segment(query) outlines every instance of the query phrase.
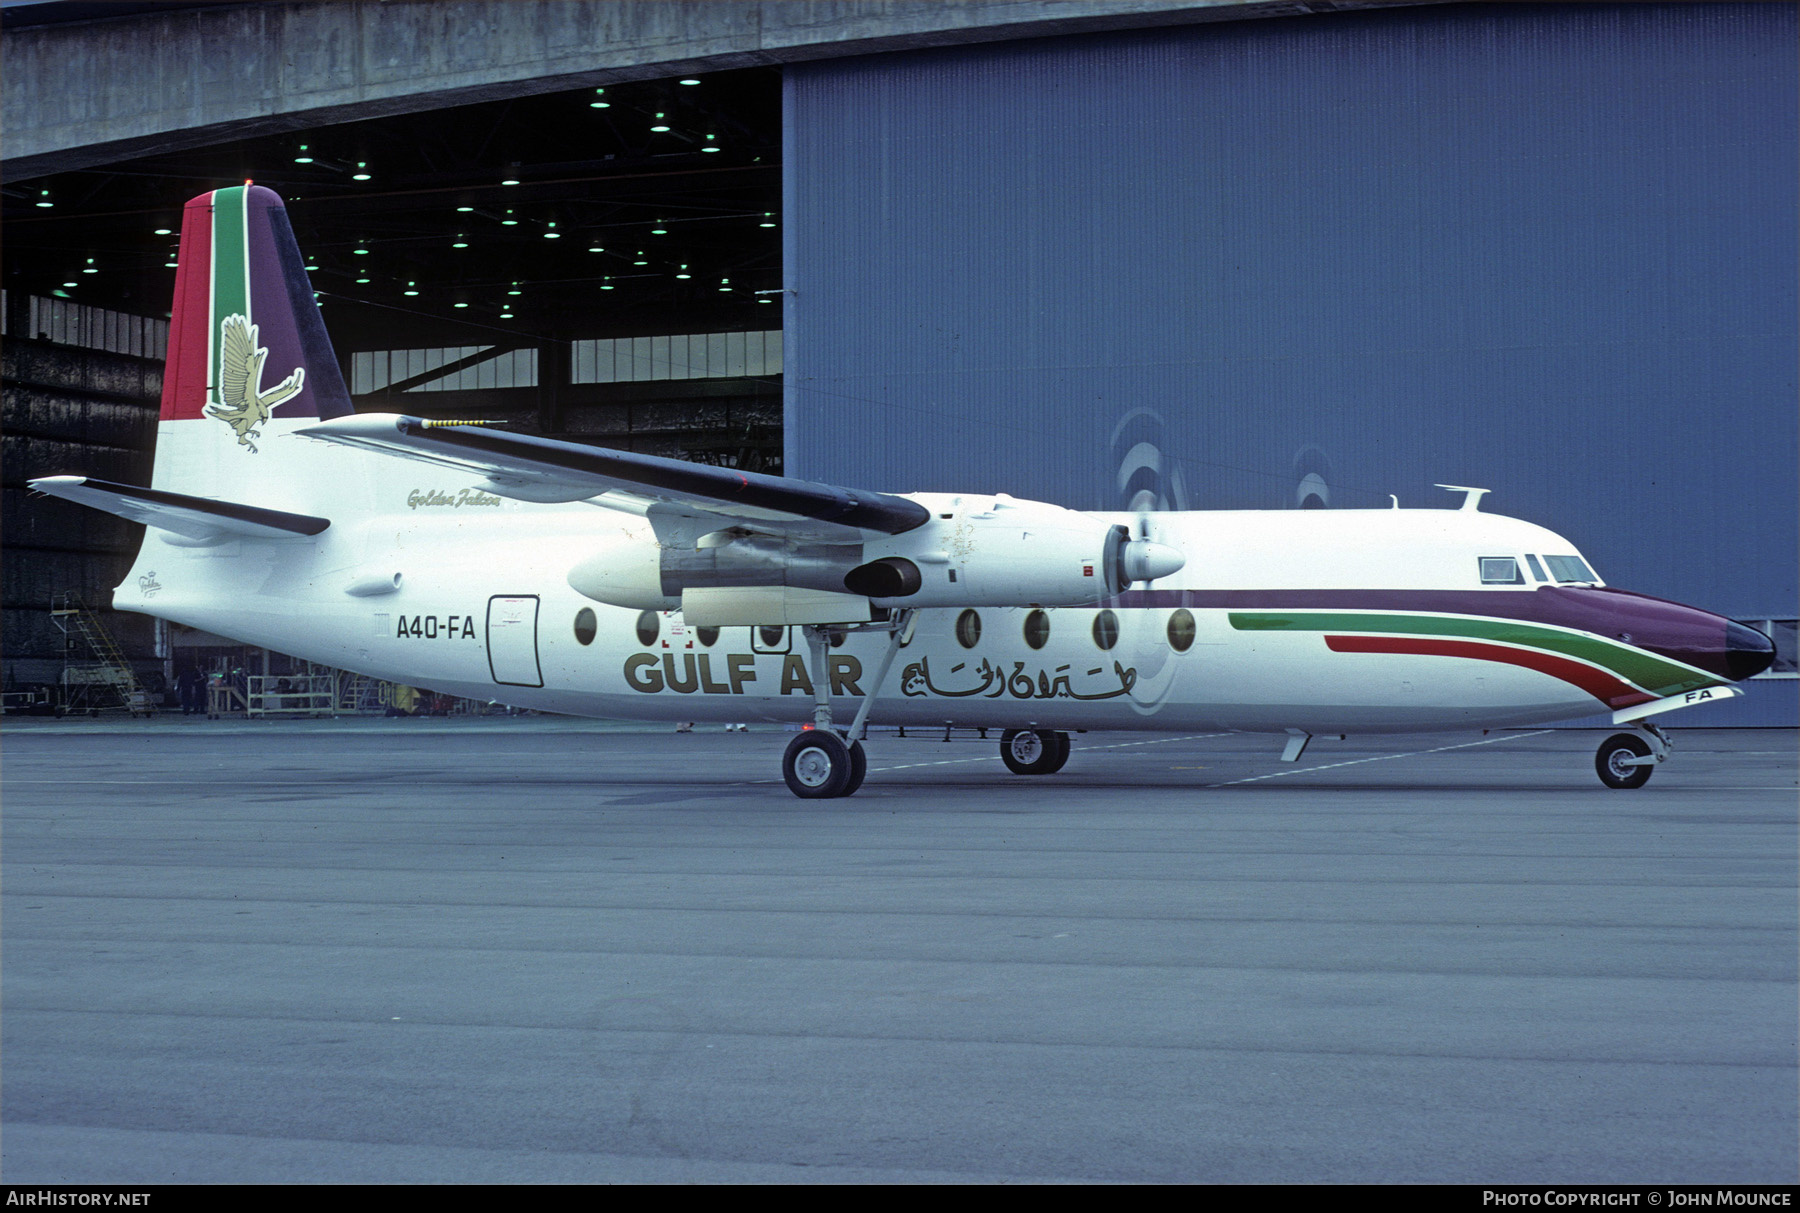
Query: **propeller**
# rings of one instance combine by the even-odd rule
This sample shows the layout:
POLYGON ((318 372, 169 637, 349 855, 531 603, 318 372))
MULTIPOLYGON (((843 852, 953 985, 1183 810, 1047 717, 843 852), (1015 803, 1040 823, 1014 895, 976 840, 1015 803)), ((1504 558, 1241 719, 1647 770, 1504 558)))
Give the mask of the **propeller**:
POLYGON ((1134 518, 1134 530, 1123 546, 1121 567, 1126 583, 1149 582, 1171 575, 1185 566, 1185 556, 1177 548, 1149 539, 1150 527, 1149 511, 1140 493, 1133 503, 1139 507, 1134 518))

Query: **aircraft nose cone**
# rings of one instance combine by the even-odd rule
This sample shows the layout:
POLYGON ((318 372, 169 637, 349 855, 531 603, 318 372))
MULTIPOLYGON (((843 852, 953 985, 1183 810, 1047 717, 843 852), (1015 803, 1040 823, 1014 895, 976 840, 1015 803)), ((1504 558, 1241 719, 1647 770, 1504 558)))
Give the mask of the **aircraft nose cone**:
POLYGON ((1139 539, 1128 543, 1125 548, 1123 566, 1127 580, 1131 582, 1151 581, 1168 576, 1185 566, 1185 558, 1181 552, 1169 546, 1151 541, 1139 539))
POLYGON ((1775 657, 1775 648, 1771 639, 1762 632, 1736 621, 1728 621, 1726 629, 1726 664, 1728 676, 1736 682, 1755 676, 1770 667, 1775 657))

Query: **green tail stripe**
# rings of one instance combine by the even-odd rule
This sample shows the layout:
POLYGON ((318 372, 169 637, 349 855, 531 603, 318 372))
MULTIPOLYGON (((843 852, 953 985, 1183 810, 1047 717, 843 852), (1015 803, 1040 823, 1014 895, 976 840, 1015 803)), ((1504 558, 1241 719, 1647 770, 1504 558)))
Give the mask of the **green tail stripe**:
POLYGON ((1719 683, 1719 678, 1640 650, 1592 636, 1506 620, 1474 617, 1353 613, 1316 613, 1229 612, 1231 627, 1244 631, 1326 631, 1443 636, 1493 641, 1551 651, 1595 664, 1651 693, 1663 697, 1719 683))
POLYGON ((220 383, 218 337, 219 327, 226 317, 237 314, 250 318, 245 229, 245 206, 247 189, 241 186, 215 190, 213 207, 212 314, 211 336, 214 363, 211 378, 213 385, 220 383))

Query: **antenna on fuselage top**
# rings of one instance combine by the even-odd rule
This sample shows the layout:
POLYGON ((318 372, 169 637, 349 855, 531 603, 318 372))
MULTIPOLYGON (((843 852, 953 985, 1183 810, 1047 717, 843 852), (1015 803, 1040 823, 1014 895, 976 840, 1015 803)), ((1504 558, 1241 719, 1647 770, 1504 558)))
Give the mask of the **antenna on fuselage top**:
POLYGON ((1445 484, 1437 484, 1436 487, 1455 492, 1461 492, 1468 494, 1459 509, 1464 511, 1475 512, 1479 511, 1480 498, 1489 492, 1489 489, 1445 484))

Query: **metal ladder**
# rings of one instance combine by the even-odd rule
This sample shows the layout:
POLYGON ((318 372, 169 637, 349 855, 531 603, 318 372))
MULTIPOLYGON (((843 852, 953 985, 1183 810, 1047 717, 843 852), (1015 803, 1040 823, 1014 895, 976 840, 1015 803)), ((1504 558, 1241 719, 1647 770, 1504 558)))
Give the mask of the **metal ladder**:
POLYGON ((85 608, 73 591, 53 594, 50 614, 54 624, 64 633, 63 712, 95 712, 104 707, 124 707, 134 714, 146 714, 153 710, 149 695, 140 684, 131 665, 94 613, 85 608), (71 639, 78 639, 85 657, 73 657, 71 639))

